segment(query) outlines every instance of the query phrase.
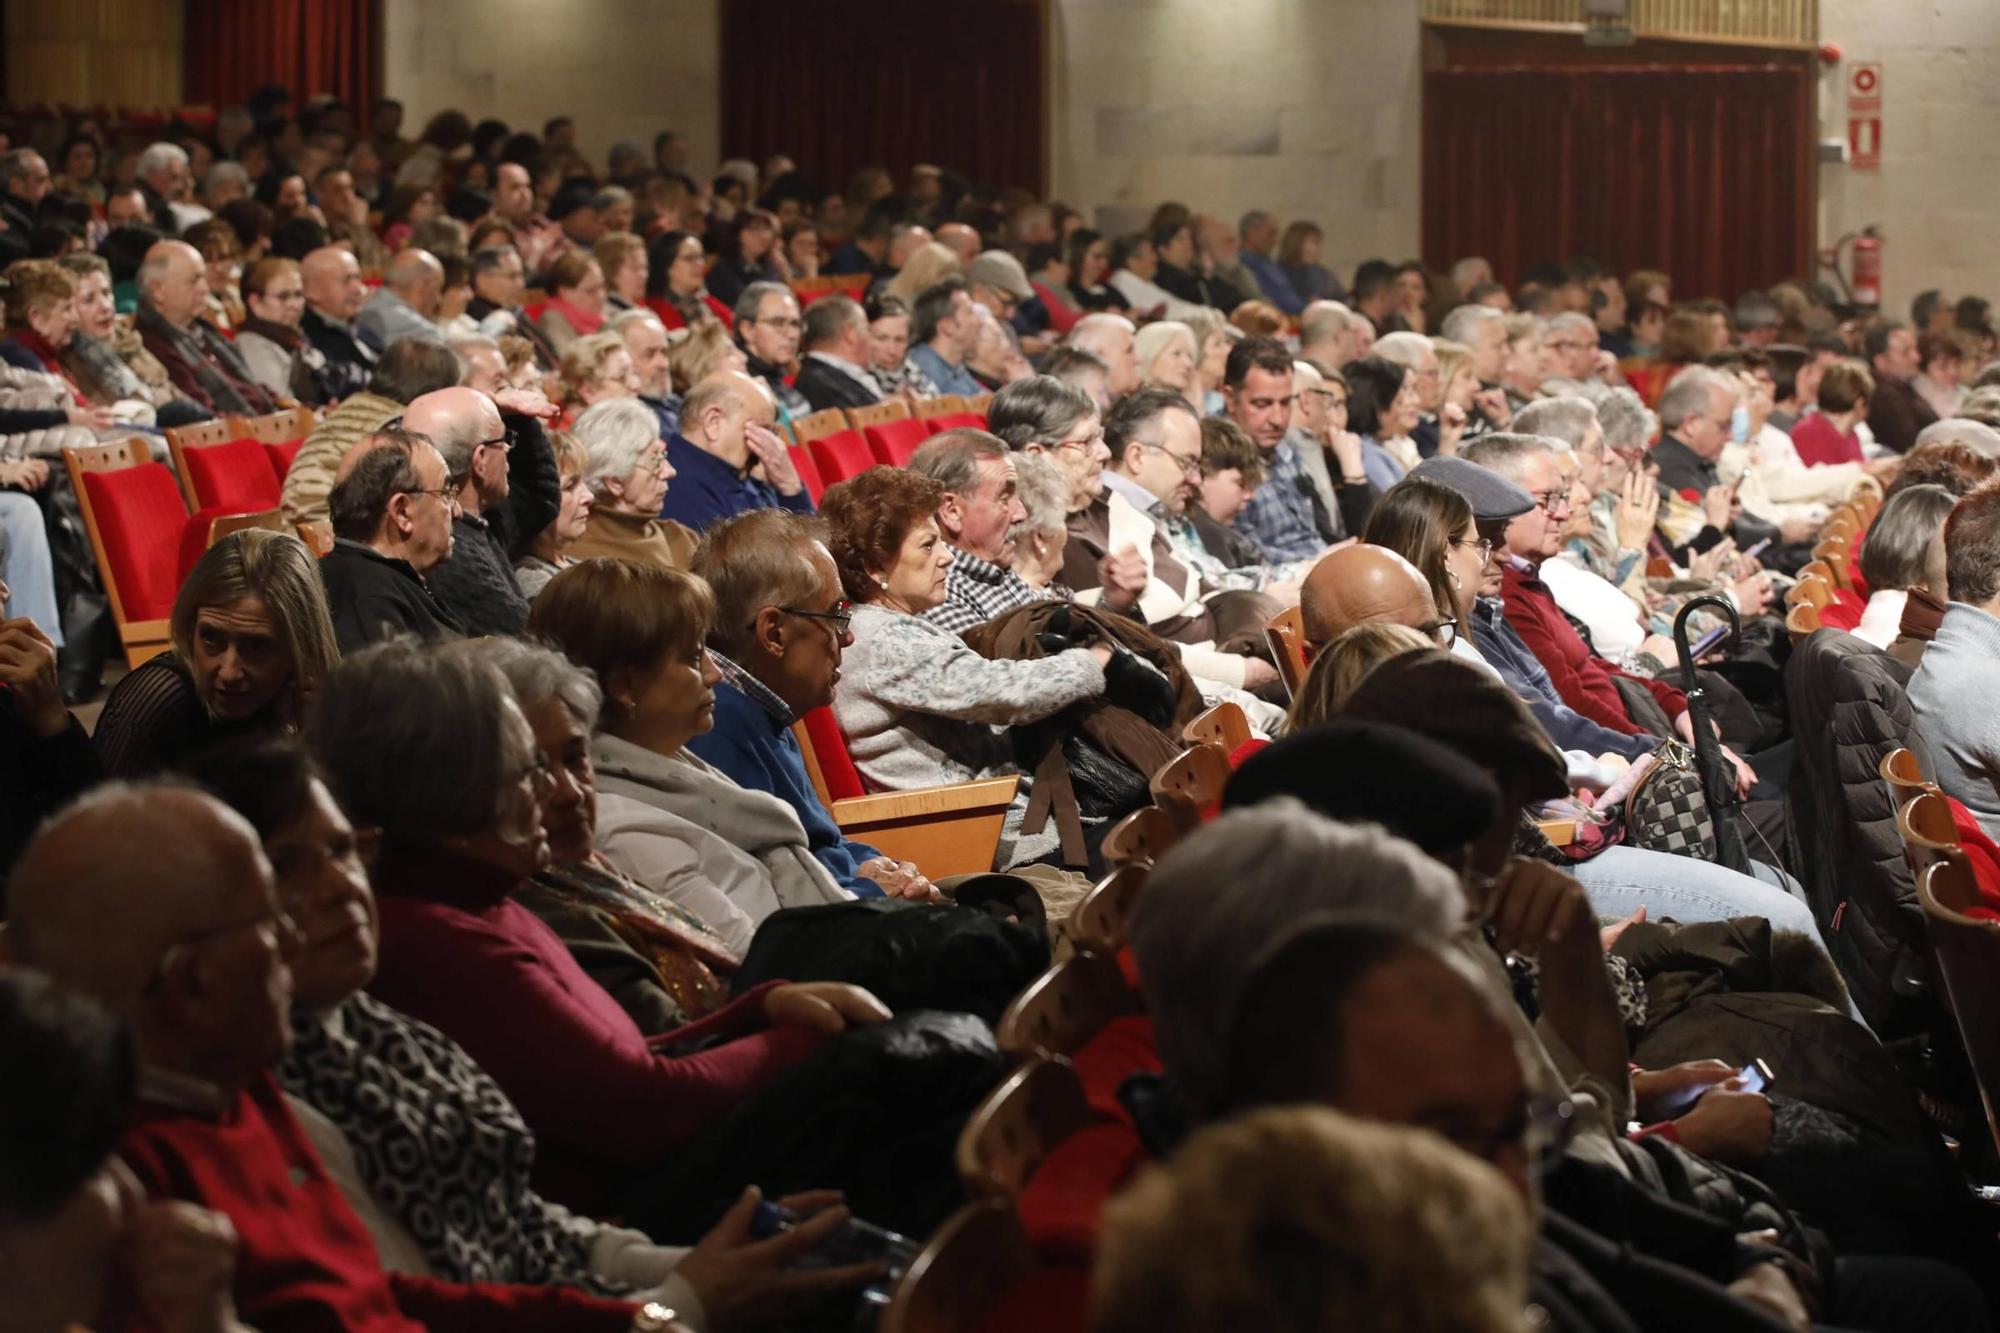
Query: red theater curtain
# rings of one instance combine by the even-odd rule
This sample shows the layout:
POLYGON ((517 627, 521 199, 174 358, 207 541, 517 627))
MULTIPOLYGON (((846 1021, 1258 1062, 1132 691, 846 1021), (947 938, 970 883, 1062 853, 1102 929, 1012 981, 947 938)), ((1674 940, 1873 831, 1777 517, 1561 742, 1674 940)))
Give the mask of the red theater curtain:
POLYGON ((824 0, 721 0, 722 153, 762 162, 770 153, 786 152, 823 191, 841 190, 854 170, 871 163, 886 166, 898 176, 918 161, 955 168, 977 183, 1042 191, 1044 174, 1043 19, 1038 0, 874 0, 865 5, 827 4, 824 0))
POLYGON ((185 0, 185 100, 219 106, 242 102, 265 83, 287 87, 299 102, 316 93, 333 93, 353 110, 358 123, 366 117, 378 87, 380 0, 185 0))
POLYGON ((1557 68, 1447 68, 1427 73, 1424 87, 1423 219, 1425 256, 1437 266, 1474 253, 1491 258, 1502 281, 1516 282, 1536 263, 1588 253, 1618 272, 1649 266, 1674 275, 1676 296, 1733 295, 1809 272, 1811 257, 1810 173, 1813 130, 1803 69, 1777 65, 1678 67, 1637 65, 1557 68))

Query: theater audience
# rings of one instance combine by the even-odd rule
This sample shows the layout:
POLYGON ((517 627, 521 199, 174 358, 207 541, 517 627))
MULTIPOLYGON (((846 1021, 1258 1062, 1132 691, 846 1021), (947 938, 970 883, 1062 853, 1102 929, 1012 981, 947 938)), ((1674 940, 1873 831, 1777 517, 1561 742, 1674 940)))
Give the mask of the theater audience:
POLYGON ((562 1289, 455 1283, 385 1272, 368 1234, 315 1152, 271 1073, 290 1045, 291 962, 300 947, 299 931, 274 892, 271 870, 248 823, 219 802, 188 787, 118 785, 95 792, 44 829, 23 859, 14 880, 9 942, 19 959, 105 1006, 128 1025, 138 1063, 146 1070, 118 1148, 139 1188, 155 1201, 178 1200, 225 1215, 229 1227, 190 1227, 200 1239, 176 1276, 209 1296, 210 1316, 231 1313, 213 1303, 214 1274, 232 1265, 223 1236, 234 1231, 233 1311, 249 1328, 296 1329, 331 1320, 342 1326, 392 1328, 468 1319, 491 1327, 529 1329, 553 1322, 610 1333, 628 1326, 637 1306, 562 1289), (111 938, 102 929, 107 919, 120 924, 111 938))
POLYGON ((1809 468, 1842 464, 1860 464, 1866 458, 1855 428, 1867 419, 1876 389, 1872 376, 1856 361, 1840 360, 1827 367, 1819 381, 1816 399, 1819 410, 1800 419, 1790 434, 1799 463, 1809 468))
POLYGON ((938 483, 945 491, 936 516, 940 532, 952 550, 944 600, 923 615, 928 621, 959 635, 1010 611, 1047 599, 1048 593, 1022 579, 1012 568, 1025 514, 1018 497, 1014 456, 1000 438, 973 428, 955 428, 932 437, 909 459, 908 471, 938 483))
POLYGON ((603 327, 609 291, 607 277, 590 250, 572 250, 558 257, 550 266, 544 279, 550 294, 534 322, 536 327, 558 357, 564 357, 578 340, 597 333, 603 327))
POLYGON ((137 323, 142 342, 184 394, 212 412, 257 415, 275 410, 275 400, 255 379, 232 343, 202 315, 206 287, 201 253, 182 241, 161 241, 148 250, 137 277, 140 300, 137 323))
POLYGON ((341 460, 358 441, 403 415, 406 407, 420 397, 458 383, 457 357, 441 344, 407 338, 389 346, 375 366, 364 390, 349 395, 315 425, 286 473, 281 494, 281 515, 288 524, 312 524, 331 536, 327 502, 341 460))
MULTIPOLYGON (((1659 483, 1673 499, 1662 507, 1659 525, 1677 564, 1685 565, 1690 555, 1707 552, 1728 538, 1738 551, 1749 550, 1760 541, 1774 544, 1763 558, 1765 565, 1778 566, 1787 558, 1778 543, 1799 543, 1811 535, 1811 527, 1791 519, 1782 529, 1745 512, 1732 489, 1722 483, 1717 462, 1730 439, 1732 414, 1741 390, 1733 378, 1703 366, 1692 366, 1676 375, 1659 398, 1657 408, 1662 434, 1649 455, 1659 466, 1659 483)), ((1803 563, 1802 552, 1794 552, 1788 568, 1803 563)))
POLYGON ((634 396, 637 388, 636 373, 622 334, 601 332, 574 339, 562 355, 559 371, 562 398, 568 412, 573 416, 600 402, 619 397, 634 396))
POLYGON ((442 342, 444 335, 436 320, 444 287, 444 268, 436 257, 412 246, 398 253, 384 273, 382 283, 364 302, 354 320, 355 337, 378 355, 395 341, 405 338, 442 342))
POLYGON ((795 386, 812 411, 869 406, 882 400, 882 387, 870 369, 872 354, 870 322, 862 306, 852 298, 836 294, 816 300, 806 312, 800 345, 804 355, 795 386))
POLYGON ((514 576, 523 596, 531 603, 551 577, 575 562, 570 552, 586 533, 593 505, 592 493, 587 479, 588 451, 578 437, 568 432, 560 432, 551 437, 561 488, 561 503, 557 515, 514 562, 514 576))
POLYGON ((1344 531, 1359 531, 1371 495, 1366 476, 1357 471, 1334 478, 1340 513, 1327 515, 1318 504, 1298 445, 1289 437, 1295 398, 1293 359, 1280 342, 1267 338, 1247 338, 1230 350, 1225 379, 1230 418, 1253 440, 1262 458, 1265 481, 1246 503, 1233 524, 1238 532, 1255 542, 1266 564, 1315 558, 1344 531))
POLYGON ((324 373, 328 364, 323 353, 308 341, 299 324, 305 308, 299 265, 293 260, 273 257, 256 261, 243 277, 241 287, 247 314, 235 333, 235 346, 256 381, 276 398, 293 400, 317 408, 333 397, 324 373))
POLYGON ((557 576, 538 597, 530 622, 535 637, 554 645, 603 684, 604 703, 590 752, 599 792, 598 845, 620 870, 681 904, 715 930, 740 956, 757 925, 778 909, 846 901, 851 896, 812 853, 805 828, 793 807, 774 794, 741 786, 686 748, 688 740, 714 725, 714 684, 721 678, 704 645, 715 612, 713 596, 699 578, 674 570, 593 559, 557 576))
MULTIPOLYGON (((924 615, 944 601, 953 550, 943 537, 936 517, 946 495, 941 484, 912 472, 877 467, 827 490, 822 511, 828 525, 828 544, 853 612, 850 644, 835 691, 834 711, 863 779, 878 790, 907 790, 1016 772, 1009 744, 996 727, 1039 721, 1078 701, 1106 693, 1110 646, 1073 647, 1037 660, 986 659, 924 615)), ((1054 850, 1054 829, 1028 839, 1017 833, 1025 799, 1017 796, 1004 830, 998 868, 1010 868, 1054 850)))
POLYGON ((1442 1142, 1431 1132, 1352 1119, 1328 1110, 1288 1107, 1259 1111, 1194 1134, 1169 1163, 1142 1177, 1108 1207, 1093 1279, 1093 1333, 1198 1333, 1222 1327, 1255 1327, 1292 1333, 1333 1333, 1354 1328, 1509 1333, 1522 1328, 1528 1293, 1529 1209, 1499 1173, 1442 1142), (1273 1237, 1309 1260, 1295 1265, 1273 1260, 1273 1237))
POLYGON ((59 682, 57 645, 33 619, 14 617, 0 620, 0 706, 0 919, 4 919, 6 874, 38 823, 103 777, 103 767, 85 727, 66 709, 59 682))
POLYGON ((94 732, 95 744, 108 774, 132 779, 171 768, 238 735, 293 731, 302 725, 314 689, 339 656, 327 598, 310 552, 292 535, 255 528, 231 534, 202 555, 180 587, 168 623, 172 652, 157 656, 122 678, 108 697, 94 732))
POLYGON ((594 246, 592 252, 604 276, 606 288, 606 315, 643 308, 649 277, 645 241, 628 230, 608 231, 594 246))
POLYGON ((721 678, 713 685, 714 727, 689 738, 686 748, 744 788, 769 793, 790 805, 807 832, 811 852, 842 887, 859 896, 890 895, 923 900, 935 895, 918 869, 846 837, 818 796, 791 728, 806 712, 831 705, 844 651, 853 638, 847 624, 852 614, 832 558, 813 522, 778 510, 758 510, 719 523, 707 533, 693 568, 709 585, 717 607, 708 634, 709 656, 721 678))
POLYGON ((1958 502, 1945 522, 1943 534, 1950 602, 1909 686, 1909 699, 1917 726, 1929 749, 1935 780, 1944 791, 1965 805, 1988 833, 2000 835, 2000 738, 1994 731, 1990 709, 1995 689, 1995 646, 2000 643, 2000 539, 2000 492, 1988 487, 1974 492, 1958 502))
POLYGON ((226 1217, 180 1200, 148 1202, 115 1149, 134 1106, 139 1075, 130 1032, 97 1003, 30 968, 0 970, 0 1039, 16 1072, 0 1090, 0 1124, 6 1130, 0 1162, 0 1296, 12 1328, 35 1333, 111 1325, 119 1317, 149 1320, 162 1328, 186 1324, 225 1333, 241 1333, 231 1289, 238 1241, 226 1217))
POLYGON ((936 394, 974 396, 986 391, 964 365, 972 353, 979 333, 979 321, 964 278, 953 274, 917 293, 912 304, 909 359, 936 394))
POLYGON ((867 365, 886 395, 929 396, 936 391, 909 356, 910 313, 907 304, 894 296, 871 293, 864 304, 869 326, 871 355, 867 365))
POLYGON ((647 303, 668 330, 691 327, 706 321, 719 321, 726 327, 734 323, 733 311, 704 288, 707 271, 701 238, 689 231, 671 230, 652 240, 648 254, 648 282, 647 303))
POLYGON ((1900 487, 1890 495, 1868 528, 1857 565, 1870 595, 1853 635, 1886 650, 1897 639, 1912 590, 1939 591, 1928 586, 1927 568, 1931 551, 1940 538, 1947 518, 1960 498, 1942 485, 1922 484, 1900 487))
POLYGON ((1166 389, 1180 394, 1199 412, 1203 403, 1198 376, 1195 338, 1188 325, 1174 321, 1160 321, 1148 325, 1138 332, 1135 349, 1142 387, 1166 389))
POLYGON ((584 533, 569 549, 570 559, 610 558, 666 568, 686 569, 697 542, 696 534, 677 521, 659 517, 670 481, 679 474, 669 460, 654 414, 636 399, 620 398, 597 404, 578 417, 573 434, 587 452, 582 478, 592 497, 584 533))
MULTIPOLYGON (((381 923, 379 968, 370 993, 459 1043, 515 1103, 539 1145, 538 1186, 547 1197, 580 1211, 615 1212, 657 1240, 662 1219, 697 1200, 675 1197, 663 1173, 738 1107, 809 1055, 831 1031, 888 1017, 868 993, 839 985, 759 986, 697 1024, 650 1044, 629 1015, 583 972, 560 940, 514 898, 551 857, 540 808, 559 782, 502 675, 470 654, 429 653, 413 645, 382 645, 344 661, 327 680, 311 735, 335 794, 354 821, 381 829, 381 852, 372 876, 381 923)), ((717 1145, 739 1186, 758 1176, 757 1149, 737 1136, 717 1145)))
MULTIPOLYGON (((424 575, 429 593, 467 635, 520 634, 527 618, 528 602, 512 572, 514 528, 495 527, 506 513, 516 468, 528 468, 527 454, 548 449, 539 431, 524 439, 505 423, 494 400, 474 390, 456 386, 431 393, 411 403, 404 415, 404 429, 429 440, 442 460, 452 505, 452 536, 443 558, 424 575)), ((556 514, 543 511, 542 521, 526 528, 526 534, 539 533, 556 514)))
POLYGON ((338 478, 327 500, 334 543, 319 565, 341 653, 349 654, 368 644, 408 634, 428 639, 461 634, 464 628, 433 594, 427 578, 452 552, 458 489, 451 484, 443 458, 427 439, 400 429, 383 428, 362 437, 341 461, 338 478))
POLYGON ((110 267, 99 255, 79 253, 62 256, 57 263, 75 278, 74 330, 61 355, 63 369, 80 394, 94 407, 104 408, 127 402, 141 404, 154 410, 156 423, 162 427, 186 425, 209 417, 210 413, 180 391, 157 359, 145 347, 133 322, 116 314, 110 267))
POLYGON ((1915 383, 1921 369, 1917 337, 1906 325, 1891 320, 1869 324, 1862 341, 1875 384, 1869 403, 1867 422, 1876 443, 1898 454, 1907 453, 1914 444, 1918 433, 1938 420, 1938 414, 1918 392, 1915 383))
MULTIPOLYGON (((321 246, 299 260, 306 308, 300 319, 301 330, 327 361, 329 396, 336 400, 343 399, 368 383, 382 350, 359 336, 356 322, 369 295, 353 252, 334 246, 321 246)), ((441 342, 441 338, 424 338, 419 341, 441 342)))
POLYGON ((668 492, 658 515, 699 531, 718 520, 752 509, 776 507, 809 514, 814 507, 783 440, 774 433, 775 408, 764 387, 744 371, 725 370, 711 374, 688 391, 682 407, 679 434, 667 442, 666 457, 676 483, 668 492))

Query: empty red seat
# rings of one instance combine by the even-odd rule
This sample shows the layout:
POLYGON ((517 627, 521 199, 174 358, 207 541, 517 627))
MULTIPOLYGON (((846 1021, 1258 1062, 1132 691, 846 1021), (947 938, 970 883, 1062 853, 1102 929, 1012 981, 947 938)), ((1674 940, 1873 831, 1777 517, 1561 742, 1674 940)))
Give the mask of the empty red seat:
POLYGON ((853 477, 878 463, 868 443, 860 432, 850 429, 810 441, 807 447, 825 484, 829 486, 853 477))
POLYGON ((240 439, 212 445, 183 448, 182 460, 198 507, 226 512, 254 512, 279 506, 282 485, 266 446, 254 440, 240 439))
POLYGON ((82 480, 124 621, 164 620, 169 616, 176 593, 180 544, 190 518, 172 472, 164 464, 148 463, 111 471, 83 473, 82 480))
POLYGON ((866 427, 864 433, 876 461, 892 467, 904 467, 931 432, 931 419, 904 418, 866 427))
POLYGON ((800 445, 789 445, 788 450, 789 457, 813 503, 817 506, 828 485, 807 447, 800 445))
POLYGON ((844 737, 829 707, 822 706, 806 713, 803 719, 830 800, 841 800, 867 795, 863 781, 849 754, 844 737))
POLYGON ((266 443, 264 447, 271 466, 281 486, 305 440, 300 439, 281 443, 266 443))

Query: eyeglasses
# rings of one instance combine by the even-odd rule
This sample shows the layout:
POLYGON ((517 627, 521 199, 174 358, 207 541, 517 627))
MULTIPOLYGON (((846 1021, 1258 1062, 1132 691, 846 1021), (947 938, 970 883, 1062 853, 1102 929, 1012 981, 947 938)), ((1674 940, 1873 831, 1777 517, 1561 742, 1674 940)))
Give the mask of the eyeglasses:
POLYGON ((479 441, 476 447, 497 447, 510 453, 518 441, 518 431, 512 427, 504 427, 502 436, 479 441))
POLYGON ((456 483, 449 479, 445 485, 434 489, 413 488, 394 492, 398 494, 430 496, 436 499, 447 508, 455 511, 459 508, 458 489, 462 482, 456 483))
POLYGON ((844 600, 829 611, 819 611, 787 606, 778 606, 773 608, 785 614, 826 622, 833 626, 837 633, 844 635, 849 632, 854 611, 852 604, 844 600))
POLYGON ((285 952, 295 950, 303 943, 304 935, 292 917, 281 906, 274 906, 252 918, 190 934, 170 945, 161 956, 159 970, 164 971, 189 951, 205 943, 245 930, 256 930, 266 946, 285 952))
POLYGON ((772 318, 753 318, 741 322, 754 324, 771 325, 786 330, 797 330, 802 329, 802 320, 797 317, 776 317, 772 318))
POLYGON ((1458 1148, 1488 1163, 1494 1163, 1511 1150, 1524 1154, 1531 1170, 1538 1174, 1554 1164, 1575 1136, 1577 1125, 1574 1109, 1567 1099, 1532 1097, 1526 1100, 1518 1115, 1490 1134, 1472 1134, 1450 1127, 1436 1127, 1435 1131, 1458 1148))
POLYGON ((1104 432, 1100 429, 1085 438, 1058 441, 1049 446, 1057 450, 1074 449, 1088 453, 1104 441, 1104 432))
POLYGON ((1162 446, 1152 444, 1142 441, 1134 440, 1129 442, 1139 445, 1143 449, 1163 454, 1177 465, 1183 473, 1191 477, 1200 478, 1199 457, 1184 457, 1162 446))
POLYGON ((1551 517, 1572 508, 1567 489, 1544 492, 1529 492, 1530 496, 1535 500, 1538 507, 1551 517))
POLYGON ((1457 633, 1458 621, 1454 618, 1445 618, 1424 623, 1417 627, 1419 631, 1434 639, 1442 646, 1448 648, 1454 643, 1457 633))
POLYGON ((1474 549, 1478 550, 1483 560, 1490 559, 1494 548, 1494 543, 1491 539, 1479 538, 1470 540, 1452 539, 1450 544, 1455 547, 1474 549))
POLYGON ((526 764, 506 775, 505 782, 510 786, 525 780, 538 793, 553 789, 556 784, 556 771, 553 762, 545 752, 537 750, 526 764))

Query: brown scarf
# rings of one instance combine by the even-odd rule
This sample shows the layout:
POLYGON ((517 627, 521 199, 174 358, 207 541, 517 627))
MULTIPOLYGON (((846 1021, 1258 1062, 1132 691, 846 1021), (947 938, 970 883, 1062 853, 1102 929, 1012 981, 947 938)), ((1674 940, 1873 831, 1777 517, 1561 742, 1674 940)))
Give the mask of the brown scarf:
POLYGON ((1924 589, 1913 587, 1909 589, 1899 626, 1899 636, 1928 643, 1934 638, 1947 608, 1946 604, 1924 589))

